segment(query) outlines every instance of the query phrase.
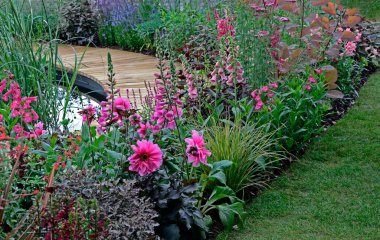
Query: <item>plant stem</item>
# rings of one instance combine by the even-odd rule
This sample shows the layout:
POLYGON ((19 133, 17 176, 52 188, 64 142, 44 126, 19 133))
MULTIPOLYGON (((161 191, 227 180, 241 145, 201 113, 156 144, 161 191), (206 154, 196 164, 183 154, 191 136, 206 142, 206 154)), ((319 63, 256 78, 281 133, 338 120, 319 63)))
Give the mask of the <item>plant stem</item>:
POLYGON ((4 193, 1 199, 0 200, 0 223, 2 226, 3 222, 3 219, 5 211, 5 208, 8 196, 9 193, 13 182, 14 177, 19 166, 20 162, 24 156, 23 147, 21 144, 21 149, 18 154, 15 162, 13 166, 11 174, 9 177, 7 185, 4 191, 4 193))

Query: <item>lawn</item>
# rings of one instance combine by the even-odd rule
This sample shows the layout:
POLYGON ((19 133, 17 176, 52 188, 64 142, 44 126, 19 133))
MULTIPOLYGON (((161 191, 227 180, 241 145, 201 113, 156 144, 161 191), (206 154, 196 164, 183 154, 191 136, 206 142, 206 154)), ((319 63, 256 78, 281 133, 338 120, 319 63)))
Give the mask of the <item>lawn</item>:
POLYGON ((341 3, 348 7, 356 7, 360 9, 360 14, 372 20, 380 20, 380 0, 342 0, 341 3))
POLYGON ((380 85, 380 73, 374 74, 360 92, 360 97, 356 105, 349 111, 347 115, 312 144, 306 154, 296 161, 286 173, 271 184, 271 188, 265 191, 252 202, 244 227, 240 230, 220 236, 219 239, 357 239, 379 239, 380 233, 380 202, 378 198, 380 194, 380 85))

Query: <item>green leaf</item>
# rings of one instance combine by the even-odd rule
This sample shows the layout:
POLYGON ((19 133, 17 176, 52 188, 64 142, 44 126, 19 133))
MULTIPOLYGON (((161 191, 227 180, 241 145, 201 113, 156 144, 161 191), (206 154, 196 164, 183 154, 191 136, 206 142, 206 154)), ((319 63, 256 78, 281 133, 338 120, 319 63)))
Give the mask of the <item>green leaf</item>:
POLYGON ((89 126, 86 124, 85 123, 82 127, 81 137, 82 137, 83 142, 88 143, 90 140, 90 135, 89 126))
POLYGON ((233 162, 228 160, 222 160, 217 162, 216 162, 210 165, 211 169, 212 167, 211 173, 215 173, 215 172, 223 170, 229 167, 233 164, 233 162))
POLYGON ((107 149, 105 149, 108 155, 111 159, 111 160, 116 161, 122 159, 123 155, 120 153, 107 149))
POLYGON ((225 172, 220 171, 218 172, 217 172, 209 176, 209 179, 212 180, 216 180, 220 182, 221 184, 226 185, 226 177, 224 173, 225 172))
POLYGON ((213 191, 207 203, 208 204, 210 205, 215 202, 221 199, 228 197, 235 197, 235 192, 230 188, 226 186, 217 186, 213 191))
POLYGON ((235 202, 237 203, 229 204, 225 203, 217 206, 217 208, 219 212, 219 216, 224 226, 229 230, 231 229, 235 222, 235 216, 237 216, 240 221, 241 221, 245 212, 244 211, 244 204, 241 202, 235 202))
POLYGON ((229 205, 223 204, 222 205, 218 205, 217 207, 220 219, 223 225, 229 230, 233 227, 235 218, 234 216, 234 212, 227 206, 229 205))

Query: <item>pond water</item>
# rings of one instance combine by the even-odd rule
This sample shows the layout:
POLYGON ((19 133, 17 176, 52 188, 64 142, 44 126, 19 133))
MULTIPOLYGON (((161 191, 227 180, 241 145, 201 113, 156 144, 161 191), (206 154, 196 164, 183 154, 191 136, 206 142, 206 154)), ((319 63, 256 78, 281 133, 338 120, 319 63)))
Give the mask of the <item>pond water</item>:
MULTIPOLYGON (((82 126, 82 116, 78 112, 86 108, 90 105, 94 107, 98 110, 100 110, 100 102, 106 100, 107 95, 104 90, 103 86, 99 83, 85 76, 81 75, 77 75, 75 82, 75 87, 76 91, 73 91, 71 96, 69 105, 66 117, 69 121, 68 130, 73 131, 80 130, 82 126)), ((63 106, 65 99, 65 91, 66 91, 63 87, 59 87, 59 100, 62 104, 61 105, 63 106)), ((61 78, 62 74, 61 72, 57 72, 57 79, 61 78)), ((63 114, 63 110, 60 113, 60 119, 62 122, 63 114)), ((72 76, 69 72, 67 77, 71 78, 72 76)))
MULTIPOLYGON (((66 115, 66 119, 69 120, 68 129, 68 130, 72 132, 74 131, 81 130, 82 124, 82 117, 78 112, 86 108, 90 105, 91 105, 98 110, 100 110, 100 102, 92 98, 85 94, 78 92, 73 92, 72 96, 71 96, 68 108, 66 115)), ((62 106, 63 106, 65 99, 65 91, 67 91, 63 88, 59 88, 59 100, 62 104, 62 106)), ((60 111, 60 115, 59 117, 62 122, 63 119, 63 111, 60 111)), ((63 128, 60 130, 64 130, 63 128)))

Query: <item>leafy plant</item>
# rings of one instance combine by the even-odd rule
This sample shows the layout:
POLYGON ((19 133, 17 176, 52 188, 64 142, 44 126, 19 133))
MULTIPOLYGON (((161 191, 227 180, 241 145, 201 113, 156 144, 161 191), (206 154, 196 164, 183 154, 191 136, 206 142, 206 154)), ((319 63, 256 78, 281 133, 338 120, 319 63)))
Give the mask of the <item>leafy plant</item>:
POLYGON ((65 196, 81 198, 88 202, 92 199, 96 200, 99 211, 99 218, 103 220, 107 225, 107 229, 109 233, 109 237, 113 239, 118 239, 124 237, 131 239, 148 239, 155 235, 154 229, 157 225, 156 219, 158 216, 150 199, 145 197, 140 197, 142 189, 138 188, 134 180, 120 182, 118 181, 112 181, 96 180, 96 174, 84 171, 76 171, 70 170, 60 178, 57 191, 54 198, 59 202, 65 196))
POLYGON ((230 168, 233 163, 227 160, 222 160, 208 165, 208 172, 202 174, 200 180, 200 184, 202 185, 202 189, 200 195, 200 200, 198 204, 202 212, 205 216, 205 218, 210 226, 212 222, 212 211, 217 211, 220 219, 222 223, 226 228, 230 230, 236 223, 241 222, 245 213, 244 210, 244 202, 236 196, 236 192, 227 186, 227 181, 225 173, 226 169, 230 168), (206 196, 205 196, 208 191, 212 192, 206 196))
POLYGON ((149 177, 143 185, 146 192, 155 204, 155 209, 159 214, 157 221, 160 224, 157 228, 157 233, 166 240, 185 239, 205 239, 206 235, 205 234, 208 229, 206 225, 202 214, 196 205, 197 201, 194 197, 194 193, 198 191, 199 186, 195 183, 184 186, 177 174, 168 177, 164 172, 160 172, 149 177))
POLYGON ((98 28, 99 14, 95 4, 94 0, 70 0, 70 2, 66 4, 62 10, 61 34, 64 39, 74 43, 83 44, 91 43, 93 40, 98 28))
POLYGON ((304 77, 299 77, 295 76, 284 81, 279 87, 275 94, 270 107, 259 111, 256 117, 258 124, 266 126, 267 130, 275 132, 275 136, 284 148, 291 152, 301 150, 312 138, 321 133, 322 129, 321 125, 324 116, 329 107, 325 100, 326 92, 323 75, 322 77, 312 77, 319 80, 311 80, 304 80, 309 77, 307 75, 304 77))

